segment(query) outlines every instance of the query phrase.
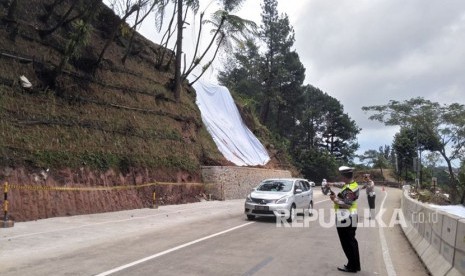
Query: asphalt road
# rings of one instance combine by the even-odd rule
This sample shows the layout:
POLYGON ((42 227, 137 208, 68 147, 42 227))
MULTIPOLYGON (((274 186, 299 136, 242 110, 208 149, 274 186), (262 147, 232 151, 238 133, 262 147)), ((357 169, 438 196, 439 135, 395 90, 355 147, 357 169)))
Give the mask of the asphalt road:
MULTIPOLYGON (((312 217, 302 218, 293 225, 277 224, 275 219, 260 219, 251 222, 246 220, 243 210, 244 200, 202 202, 182 205, 162 206, 157 209, 144 209, 119 212, 47 219, 29 222, 16 223, 14 227, 0 229, 0 276, 13 275, 346 275, 335 268, 346 263, 330 214, 331 202, 316 187, 314 193, 316 214, 312 217)), ((366 220, 363 208, 367 207, 366 195, 362 193, 359 202, 359 226, 357 233, 361 258, 362 271, 357 275, 428 275, 427 271, 409 244, 398 224, 399 220, 397 214, 400 203, 401 190, 388 188, 384 191, 377 187, 377 209, 384 207, 385 211, 381 211, 383 223, 388 227, 381 227, 375 222, 366 220), (397 223, 389 227, 391 220, 397 223)))

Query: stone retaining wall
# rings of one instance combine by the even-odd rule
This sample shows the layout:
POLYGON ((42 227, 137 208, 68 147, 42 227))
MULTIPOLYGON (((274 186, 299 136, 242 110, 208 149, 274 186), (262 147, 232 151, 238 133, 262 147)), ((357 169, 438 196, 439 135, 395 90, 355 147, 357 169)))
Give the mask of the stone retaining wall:
POLYGON ((226 166, 206 166, 202 168, 202 180, 206 185, 206 192, 212 196, 212 199, 218 199, 222 200, 246 198, 247 194, 263 180, 267 178, 287 178, 292 177, 290 171, 284 170, 276 170, 253 168, 226 166))

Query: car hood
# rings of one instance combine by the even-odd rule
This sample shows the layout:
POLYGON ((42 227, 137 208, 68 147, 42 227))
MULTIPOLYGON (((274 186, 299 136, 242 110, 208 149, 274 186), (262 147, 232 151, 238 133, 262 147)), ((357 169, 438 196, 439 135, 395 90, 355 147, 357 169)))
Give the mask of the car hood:
POLYGON ((250 194, 250 196, 253 198, 262 199, 273 200, 278 199, 282 197, 291 194, 288 192, 273 192, 259 191, 255 191, 250 194))

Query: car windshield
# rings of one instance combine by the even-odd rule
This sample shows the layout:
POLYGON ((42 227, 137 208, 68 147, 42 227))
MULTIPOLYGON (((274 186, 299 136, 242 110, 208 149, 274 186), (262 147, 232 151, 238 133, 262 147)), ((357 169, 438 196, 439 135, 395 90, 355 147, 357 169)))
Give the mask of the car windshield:
POLYGON ((265 181, 256 189, 259 191, 263 191, 282 192, 287 192, 291 191, 292 187, 293 181, 287 180, 267 180, 269 181, 265 181))

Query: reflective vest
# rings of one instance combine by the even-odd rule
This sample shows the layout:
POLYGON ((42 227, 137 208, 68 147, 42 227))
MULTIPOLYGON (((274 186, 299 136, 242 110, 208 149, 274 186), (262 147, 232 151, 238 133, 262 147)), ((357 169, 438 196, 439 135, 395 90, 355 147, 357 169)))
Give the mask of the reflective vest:
MULTIPOLYGON (((357 212, 357 200, 359 196, 359 190, 358 183, 354 181, 354 182, 347 184, 346 184, 342 187, 341 191, 337 196, 337 197, 340 202, 350 206, 349 208, 340 208, 342 209, 348 209, 351 214, 356 214, 357 212)), ((341 204, 335 203, 334 205, 334 209, 337 210, 341 207, 338 206, 341 204)))

